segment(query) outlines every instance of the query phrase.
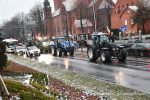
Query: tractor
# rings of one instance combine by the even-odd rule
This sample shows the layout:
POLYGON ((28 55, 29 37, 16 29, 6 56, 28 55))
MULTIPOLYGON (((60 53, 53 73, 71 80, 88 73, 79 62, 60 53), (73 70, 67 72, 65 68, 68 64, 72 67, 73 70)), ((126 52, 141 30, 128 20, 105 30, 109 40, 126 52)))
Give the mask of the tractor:
POLYGON ((63 54, 67 56, 68 52, 70 56, 73 56, 74 54, 75 45, 74 44, 72 41, 68 41, 65 37, 53 37, 52 41, 53 39, 53 41, 50 42, 51 54, 52 52, 53 56, 57 56, 61 57, 62 55, 63 54))
POLYGON ((87 54, 90 61, 96 61, 100 56, 100 58, 103 64, 104 63, 108 63, 112 61, 112 58, 117 58, 120 62, 124 62, 125 61, 127 57, 127 53, 123 46, 118 46, 117 44, 110 42, 110 39, 107 33, 100 32, 96 34, 92 34, 92 40, 88 45, 87 50, 87 54))

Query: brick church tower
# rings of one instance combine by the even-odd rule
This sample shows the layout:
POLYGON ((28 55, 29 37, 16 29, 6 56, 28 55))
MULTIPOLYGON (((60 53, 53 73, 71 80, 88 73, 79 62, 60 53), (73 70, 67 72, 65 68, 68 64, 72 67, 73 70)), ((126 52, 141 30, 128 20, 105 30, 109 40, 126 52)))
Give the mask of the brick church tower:
POLYGON ((54 7, 55 11, 59 9, 60 8, 62 8, 63 4, 63 2, 66 0, 53 0, 54 2, 54 7))
POLYGON ((50 4, 48 0, 44 0, 43 4, 44 6, 43 10, 44 12, 44 25, 45 35, 51 37, 53 32, 52 27, 52 17, 50 4))

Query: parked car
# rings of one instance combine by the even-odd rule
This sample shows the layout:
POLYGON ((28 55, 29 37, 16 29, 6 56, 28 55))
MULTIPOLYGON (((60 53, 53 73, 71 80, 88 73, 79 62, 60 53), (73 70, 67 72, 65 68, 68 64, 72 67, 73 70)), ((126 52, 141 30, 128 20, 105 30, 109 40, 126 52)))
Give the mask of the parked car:
POLYGON ((141 57, 146 56, 150 56, 150 43, 137 43, 139 44, 135 44, 131 46, 131 47, 127 49, 128 55, 133 56, 143 56, 141 57))
POLYGON ((25 46, 21 45, 19 45, 15 47, 15 53, 20 56, 21 55, 25 54, 26 49, 25 46))
POLYGON ((31 46, 26 48, 26 53, 27 57, 40 56, 40 49, 39 49, 35 46, 31 46))
POLYGON ((128 40, 127 43, 126 43, 121 46, 124 46, 124 48, 128 48, 135 44, 139 43, 143 43, 143 41, 141 40, 128 40))

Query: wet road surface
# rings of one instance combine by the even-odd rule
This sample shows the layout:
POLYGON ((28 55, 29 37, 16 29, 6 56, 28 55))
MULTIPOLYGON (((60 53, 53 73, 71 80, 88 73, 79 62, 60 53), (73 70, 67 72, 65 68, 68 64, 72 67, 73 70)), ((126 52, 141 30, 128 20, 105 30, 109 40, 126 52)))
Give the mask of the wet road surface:
POLYGON ((82 55, 73 57, 53 57, 52 55, 48 54, 41 54, 41 56, 37 58, 31 59, 41 62, 43 62, 51 66, 53 66, 57 67, 61 69, 65 69, 74 72, 81 73, 90 75, 90 76, 98 79, 107 81, 126 87, 134 89, 150 94, 150 66, 149 68, 150 64, 149 62, 138 61, 132 60, 127 60, 127 62, 121 63, 114 59, 111 63, 107 64, 102 64, 99 59, 98 62, 91 62, 87 60, 85 56, 83 60, 82 58, 82 55))

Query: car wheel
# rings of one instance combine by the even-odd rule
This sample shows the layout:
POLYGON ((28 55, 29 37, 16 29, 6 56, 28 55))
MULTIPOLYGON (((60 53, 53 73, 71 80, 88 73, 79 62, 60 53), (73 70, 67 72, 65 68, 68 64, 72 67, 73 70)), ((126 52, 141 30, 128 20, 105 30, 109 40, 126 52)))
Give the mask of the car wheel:
POLYGON ((87 54, 90 61, 96 61, 98 58, 98 54, 95 49, 91 46, 90 45, 87 49, 87 54))
POLYGON ((102 51, 101 53, 101 57, 100 55, 102 63, 107 63, 111 62, 111 55, 109 51, 102 51))
POLYGON ((118 53, 118 57, 117 57, 119 61, 124 62, 126 60, 127 54, 125 50, 124 49, 120 50, 120 52, 118 53))
POLYGON ((62 50, 63 49, 59 48, 57 50, 57 56, 61 57, 62 55, 62 50))

